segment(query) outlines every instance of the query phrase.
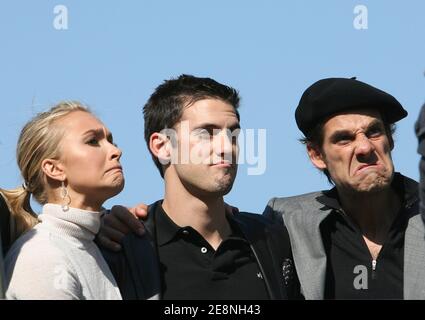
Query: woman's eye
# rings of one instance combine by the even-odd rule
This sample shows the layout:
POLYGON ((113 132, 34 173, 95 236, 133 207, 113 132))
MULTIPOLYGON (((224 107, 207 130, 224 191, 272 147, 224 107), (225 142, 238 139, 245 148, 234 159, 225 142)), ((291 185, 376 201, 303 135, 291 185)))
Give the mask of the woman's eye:
POLYGON ((99 143, 98 139, 94 138, 90 139, 88 142, 87 140, 87 144, 91 145, 95 145, 95 146, 99 145, 99 143))
POLYGON ((109 138, 107 139, 108 143, 109 143, 116 147, 118 147, 117 143, 114 143, 113 139, 111 138, 109 138))

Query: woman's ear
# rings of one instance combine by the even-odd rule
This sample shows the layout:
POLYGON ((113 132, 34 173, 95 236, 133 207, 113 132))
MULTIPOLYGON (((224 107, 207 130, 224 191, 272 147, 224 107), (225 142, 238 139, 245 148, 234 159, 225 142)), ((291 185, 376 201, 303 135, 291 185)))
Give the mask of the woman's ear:
POLYGON ((314 166, 320 170, 324 170, 327 169, 327 164, 326 166, 325 158, 323 153, 318 146, 315 145, 310 143, 307 143, 306 147, 310 159, 314 166))
POLYGON ((63 165, 62 164, 59 160, 51 159, 44 159, 41 164, 41 168, 46 176, 54 180, 59 181, 64 181, 66 180, 66 176, 63 165))

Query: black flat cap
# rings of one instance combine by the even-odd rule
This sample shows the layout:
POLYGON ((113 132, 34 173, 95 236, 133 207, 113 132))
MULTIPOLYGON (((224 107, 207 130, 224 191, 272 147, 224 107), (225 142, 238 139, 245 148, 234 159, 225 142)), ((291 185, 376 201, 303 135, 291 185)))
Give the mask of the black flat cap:
POLYGON ((407 112, 397 100, 391 95, 383 91, 365 83, 352 78, 326 78, 318 81, 305 90, 301 98, 295 113, 296 122, 299 129, 307 136, 311 130, 321 121, 330 116, 350 109, 364 108, 371 109, 378 109, 388 123, 394 123, 407 116, 407 112))

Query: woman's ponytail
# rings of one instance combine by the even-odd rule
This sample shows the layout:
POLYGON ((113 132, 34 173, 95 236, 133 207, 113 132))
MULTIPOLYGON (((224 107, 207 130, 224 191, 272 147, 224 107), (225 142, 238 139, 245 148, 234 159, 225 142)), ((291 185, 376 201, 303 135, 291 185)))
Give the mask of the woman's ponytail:
POLYGON ((31 193, 23 186, 12 190, 0 189, 0 193, 5 200, 10 212, 10 244, 14 242, 19 236, 31 228, 39 222, 37 216, 32 209, 30 205, 30 199, 31 193))

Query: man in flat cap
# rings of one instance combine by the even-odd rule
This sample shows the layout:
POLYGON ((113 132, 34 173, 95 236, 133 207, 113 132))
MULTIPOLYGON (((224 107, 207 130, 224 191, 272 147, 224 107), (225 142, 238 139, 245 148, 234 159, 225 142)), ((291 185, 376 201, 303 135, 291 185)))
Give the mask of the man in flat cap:
POLYGON ((387 93, 355 79, 330 78, 320 80, 309 87, 302 96, 295 114, 297 125, 304 135, 302 140, 305 144, 309 158, 315 167, 324 172, 334 187, 330 190, 311 193, 293 197, 271 199, 263 214, 273 219, 283 221, 289 231, 295 264, 304 296, 309 299, 425 299, 425 232, 418 208, 418 183, 394 171, 392 156, 394 123, 407 116, 407 112, 395 98, 387 93))

